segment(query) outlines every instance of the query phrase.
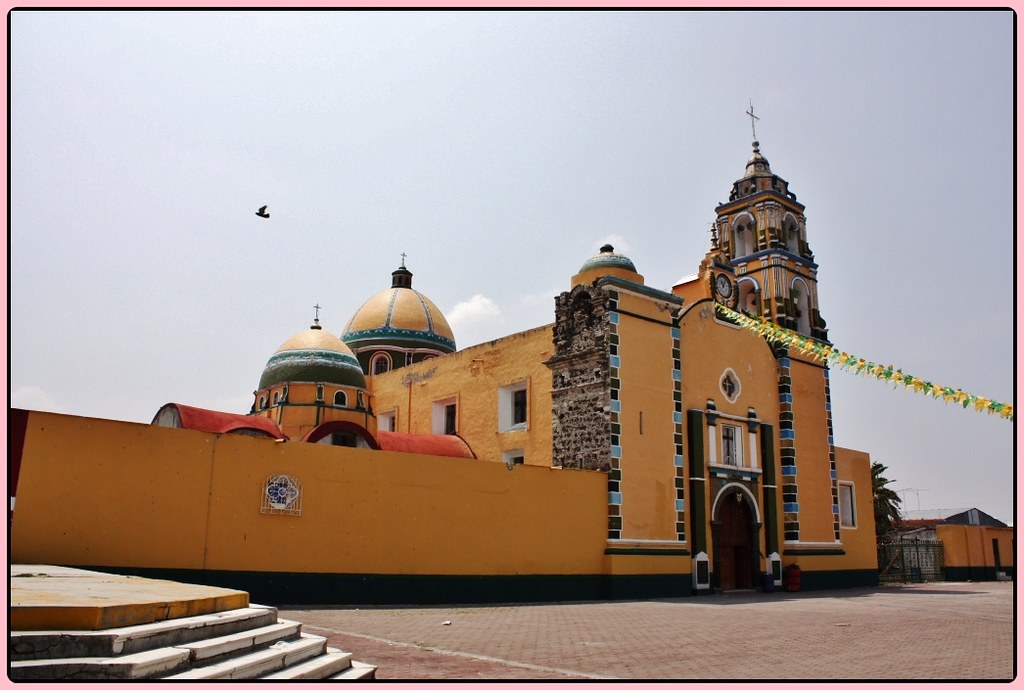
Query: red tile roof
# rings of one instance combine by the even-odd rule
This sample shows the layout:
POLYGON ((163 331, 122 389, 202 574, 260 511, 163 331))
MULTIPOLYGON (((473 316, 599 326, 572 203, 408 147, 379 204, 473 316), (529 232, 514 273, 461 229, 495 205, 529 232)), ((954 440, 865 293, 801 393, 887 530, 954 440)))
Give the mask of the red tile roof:
POLYGON ((381 450, 386 450, 409 453, 415 453, 439 456, 470 458, 476 457, 466 442, 460 437, 453 435, 429 434, 413 434, 384 431, 378 431, 377 437, 381 450))
POLYGON ((287 439, 274 421, 266 417, 230 413, 211 410, 174 403, 168 403, 163 406, 154 417, 153 423, 156 424, 158 419, 167 410, 176 410, 180 423, 180 428, 190 429, 214 433, 228 433, 242 431, 251 431, 277 439, 287 439))

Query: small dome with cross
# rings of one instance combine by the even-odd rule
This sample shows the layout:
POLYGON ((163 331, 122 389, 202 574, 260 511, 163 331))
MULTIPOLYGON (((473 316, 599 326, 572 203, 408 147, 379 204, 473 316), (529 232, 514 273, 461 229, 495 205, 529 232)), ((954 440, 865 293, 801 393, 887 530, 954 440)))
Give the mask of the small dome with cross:
POLYGON ((336 336, 323 330, 317 320, 311 327, 297 334, 283 343, 269 359, 259 382, 259 389, 265 389, 280 383, 331 383, 366 389, 366 380, 359 364, 351 349, 336 336))

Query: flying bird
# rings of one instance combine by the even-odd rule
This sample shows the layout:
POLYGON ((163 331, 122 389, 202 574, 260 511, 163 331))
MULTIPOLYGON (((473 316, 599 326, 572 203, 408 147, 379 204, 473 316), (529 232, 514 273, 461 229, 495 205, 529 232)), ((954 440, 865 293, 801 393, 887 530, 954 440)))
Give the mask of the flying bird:
POLYGON ((270 214, 267 211, 267 205, 265 205, 260 207, 256 214, 258 216, 264 218, 269 218, 270 214))

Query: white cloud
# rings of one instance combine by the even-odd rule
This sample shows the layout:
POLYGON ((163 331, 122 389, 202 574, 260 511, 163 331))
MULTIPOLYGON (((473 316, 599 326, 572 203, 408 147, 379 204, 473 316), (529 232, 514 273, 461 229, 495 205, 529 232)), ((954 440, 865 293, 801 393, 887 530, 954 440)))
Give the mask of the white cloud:
POLYGON ((62 412, 61 408, 52 397, 46 391, 39 387, 35 386, 25 386, 12 391, 10 406, 18 408, 55 412, 62 412))
POLYGON ((468 299, 456 304, 445 316, 453 330, 457 343, 460 348, 501 337, 506 334, 502 332, 503 320, 500 307, 492 299, 477 293, 468 299))

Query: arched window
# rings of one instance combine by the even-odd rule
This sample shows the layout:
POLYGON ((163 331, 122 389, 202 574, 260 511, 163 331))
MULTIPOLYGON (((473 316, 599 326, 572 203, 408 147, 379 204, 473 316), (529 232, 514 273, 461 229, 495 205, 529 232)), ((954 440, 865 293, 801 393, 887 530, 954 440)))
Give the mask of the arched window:
POLYGON ((377 353, 371 358, 370 369, 373 375, 383 374, 391 370, 392 366, 391 356, 386 353, 377 353))
POLYGON ((280 395, 280 393, 275 391, 273 394, 272 403, 273 405, 277 405, 279 401, 280 395))
POLYGON ((338 390, 340 391, 335 392, 333 405, 341 407, 347 407, 347 397, 344 391, 338 390))

